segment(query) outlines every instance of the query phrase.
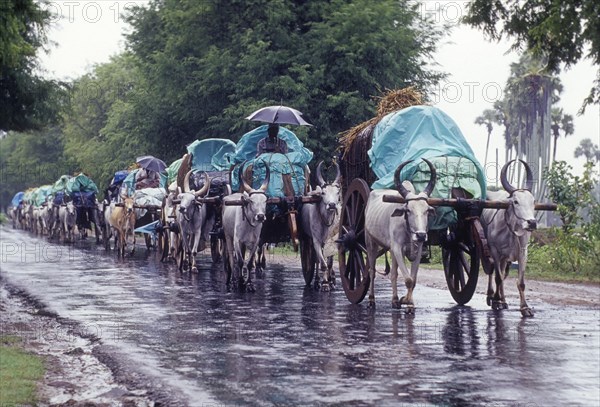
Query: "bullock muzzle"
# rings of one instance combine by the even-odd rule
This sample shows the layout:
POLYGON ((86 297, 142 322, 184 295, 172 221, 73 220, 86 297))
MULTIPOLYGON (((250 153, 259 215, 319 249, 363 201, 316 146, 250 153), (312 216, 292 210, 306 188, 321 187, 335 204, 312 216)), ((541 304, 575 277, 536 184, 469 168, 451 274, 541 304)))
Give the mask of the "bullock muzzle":
POLYGON ((329 204, 328 202, 327 209, 331 211, 333 210, 336 210, 337 208, 337 207, 336 203, 332 202, 330 202, 329 204))
POLYGON ((414 236, 414 240, 415 240, 418 242, 423 242, 427 241, 427 237, 428 237, 426 232, 415 232, 414 236))
POLYGON ((528 231, 532 231, 537 229, 537 223, 536 219, 530 219, 526 221, 526 230, 528 231))
POLYGON ((265 214, 261 213, 260 213, 255 216, 255 220, 259 222, 264 222, 266 217, 265 218, 265 214))

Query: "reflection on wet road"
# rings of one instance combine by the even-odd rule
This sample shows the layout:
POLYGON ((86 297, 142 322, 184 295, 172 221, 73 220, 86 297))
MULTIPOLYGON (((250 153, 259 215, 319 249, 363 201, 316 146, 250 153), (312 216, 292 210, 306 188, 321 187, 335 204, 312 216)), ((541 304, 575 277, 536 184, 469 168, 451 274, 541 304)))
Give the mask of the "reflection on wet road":
POLYGON ((137 367, 179 390, 192 406, 215 405, 316 406, 320 405, 433 406, 600 406, 600 316, 598 310, 571 308, 567 311, 544 304, 535 304, 536 318, 523 320, 516 306, 501 313, 489 310, 483 297, 476 295, 467 307, 455 307, 448 292, 419 286, 415 289, 416 315, 412 317, 391 309, 391 290, 388 281, 377 280, 378 305, 376 311, 348 303, 342 291, 322 293, 305 289, 299 265, 291 270, 272 264, 256 283, 256 294, 227 292, 219 265, 212 269, 208 257, 202 258, 199 274, 180 274, 173 265, 163 265, 142 250, 133 257, 122 261, 94 246, 78 244, 75 248, 47 243, 22 232, 3 228, 0 233, 2 277, 9 283, 25 289, 62 316, 77 321, 117 351, 132 359, 137 367))

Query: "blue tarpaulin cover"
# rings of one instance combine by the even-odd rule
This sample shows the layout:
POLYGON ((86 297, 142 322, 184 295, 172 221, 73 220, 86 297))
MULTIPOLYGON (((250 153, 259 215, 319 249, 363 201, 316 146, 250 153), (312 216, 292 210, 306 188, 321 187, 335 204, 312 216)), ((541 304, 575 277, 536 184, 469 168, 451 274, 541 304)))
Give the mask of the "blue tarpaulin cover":
MULTIPOLYGON (((235 155, 231 161, 238 164, 248 160, 248 165, 254 164, 253 173, 253 188, 259 188, 266 175, 266 163, 268 164, 271 172, 269 185, 266 192, 268 197, 285 197, 282 175, 291 174, 292 186, 296 195, 304 195, 304 187, 306 182, 304 168, 312 159, 313 153, 307 149, 294 133, 287 128, 279 127, 279 138, 287 142, 288 154, 266 153, 256 158, 257 145, 260 140, 267 136, 268 125, 263 125, 245 134, 237 144, 235 155)), ((238 177, 239 165, 232 171, 232 190, 236 192, 239 188, 238 177)))
POLYGON ((188 153, 192 155, 192 160, 191 164, 193 172, 200 171, 205 171, 209 172, 216 171, 228 170, 233 163, 230 163, 228 158, 235 154, 236 150, 236 144, 232 141, 227 139, 213 138, 197 140, 187 146, 188 153))
POLYGON ((15 194, 11 201, 11 207, 17 207, 21 202, 25 193, 23 192, 19 192, 15 194))
MULTIPOLYGON (((436 187, 430 196, 438 198, 451 198, 452 188, 462 188, 474 198, 485 198, 486 183, 483 170, 467 141, 455 122, 446 114, 438 108, 430 106, 413 106, 387 115, 376 125, 373 135, 372 147, 368 152, 372 169, 379 179, 372 184, 372 189, 393 188, 393 179, 395 170, 401 163, 410 160, 414 160, 403 168, 401 180, 411 180, 417 192, 422 191, 429 182, 429 170, 427 164, 420 159, 425 158, 433 163, 437 172, 436 187)), ((431 229, 443 229, 456 220, 455 211, 448 207, 437 207, 437 217, 430 226, 431 229)))

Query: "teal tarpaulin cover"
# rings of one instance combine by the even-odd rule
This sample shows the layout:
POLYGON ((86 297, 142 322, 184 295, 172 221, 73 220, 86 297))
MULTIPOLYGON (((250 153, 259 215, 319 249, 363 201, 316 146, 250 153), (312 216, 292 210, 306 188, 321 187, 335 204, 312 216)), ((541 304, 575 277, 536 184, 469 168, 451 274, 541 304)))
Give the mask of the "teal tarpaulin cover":
MULTIPOLYGON (((436 187, 430 196, 438 198, 451 198, 452 188, 463 188, 472 198, 485 199, 486 183, 482 167, 475 157, 471 148, 455 122, 446 114, 438 108, 430 106, 413 106, 387 115, 376 125, 373 135, 372 147, 368 152, 372 169, 379 179, 372 184, 372 189, 393 188, 393 179, 395 170, 401 163, 410 160, 414 161, 405 166, 401 175, 402 180, 412 180, 417 193, 424 189, 429 179, 429 170, 427 164, 420 159, 425 158, 429 160, 435 165, 437 175, 436 187)), ((456 221, 455 211, 448 207, 437 207, 437 215, 430 226, 431 229, 441 229, 456 221)))
POLYGON ((45 202, 46 202, 47 197, 51 194, 52 186, 53 185, 47 185, 39 187, 33 191, 31 199, 33 200, 34 205, 39 206, 40 206, 45 202))
POLYGON ((197 140, 187 146, 188 153, 192 155, 192 160, 191 164, 193 172, 201 171, 205 171, 209 172, 216 171, 228 170, 233 163, 229 163, 229 158, 236 153, 236 144, 232 141, 227 139, 213 138, 197 140))
POLYGON ((62 175, 54 184, 52 188, 51 192, 54 196, 57 192, 65 191, 67 183, 71 177, 68 175, 62 175))
POLYGON ((93 180, 82 173, 81 173, 76 176, 69 179, 66 184, 66 190, 68 194, 80 192, 91 192, 98 193, 98 189, 96 185, 93 180))
MULTIPOLYGON (((263 125, 245 134, 238 143, 233 161, 238 164, 248 160, 248 165, 254 164, 253 173, 253 188, 259 188, 266 175, 266 163, 270 169, 270 181, 266 193, 268 197, 285 197, 282 175, 291 175, 292 186, 296 195, 303 195, 306 181, 304 168, 312 159, 313 153, 307 149, 294 133, 286 128, 280 127, 278 136, 288 144, 288 154, 270 153, 265 153, 256 158, 257 146, 258 142, 267 135, 268 125, 263 125)), ((236 192, 239 188, 238 177, 239 165, 232 171, 232 190, 236 192)))

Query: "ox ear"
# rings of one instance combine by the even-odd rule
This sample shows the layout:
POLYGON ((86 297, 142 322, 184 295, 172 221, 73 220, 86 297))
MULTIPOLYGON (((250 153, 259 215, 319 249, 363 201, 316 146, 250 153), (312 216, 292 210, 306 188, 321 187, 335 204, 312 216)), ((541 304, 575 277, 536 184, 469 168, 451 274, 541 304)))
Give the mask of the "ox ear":
POLYGON ((403 207, 396 208, 392 214, 391 216, 394 217, 398 217, 405 216, 407 209, 407 207, 405 206, 401 206, 403 207))
POLYGON ((431 206, 429 206, 427 211, 429 216, 434 216, 436 213, 436 208, 435 208, 431 206))

